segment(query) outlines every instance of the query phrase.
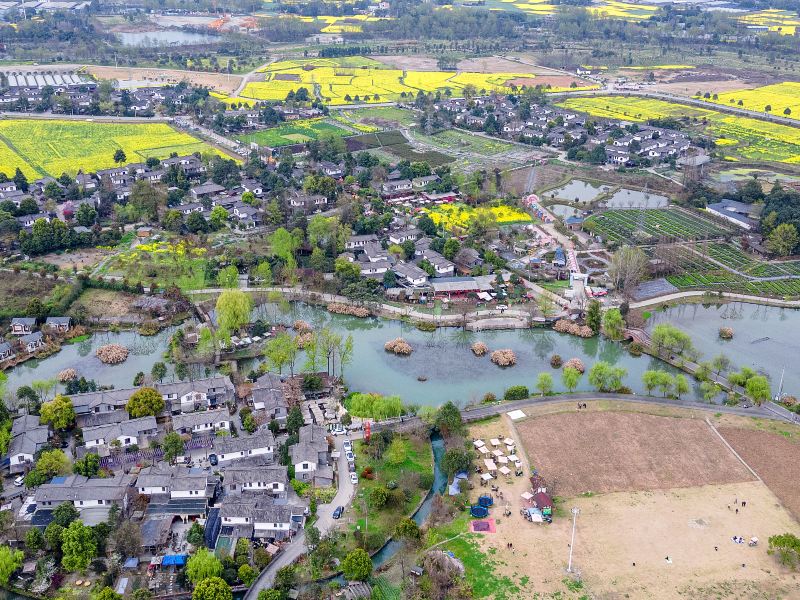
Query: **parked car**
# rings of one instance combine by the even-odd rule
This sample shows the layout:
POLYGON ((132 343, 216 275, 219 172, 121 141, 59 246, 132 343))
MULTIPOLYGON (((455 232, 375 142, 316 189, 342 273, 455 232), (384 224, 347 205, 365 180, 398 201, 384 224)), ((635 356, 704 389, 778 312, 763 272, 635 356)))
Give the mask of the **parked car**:
POLYGON ((346 431, 343 425, 339 423, 335 423, 337 424, 332 424, 330 428, 330 433, 335 436, 340 435, 342 435, 346 433, 346 431))
POLYGON ((209 454, 208 458, 209 462, 212 466, 217 466, 218 464, 218 459, 217 455, 212 453, 213 454, 209 454))
POLYGON ((350 475, 350 480, 353 485, 357 485, 358 483, 358 476, 355 472, 351 472, 350 475))
POLYGON ((343 444, 343 450, 346 452, 352 452, 352 443, 350 440, 346 440, 343 444))
POLYGON ((353 452, 351 451, 347 451, 345 455, 348 462, 353 463, 354 463, 355 459, 355 456, 353 452))
POLYGON ((191 457, 187 456, 178 456, 175 460, 176 465, 190 465, 192 461, 191 462, 191 457))
POLYGON ((19 487, 21 487, 24 483, 24 476, 21 475, 14 479, 14 486, 19 487))
POLYGON ((339 519, 342 515, 344 511, 344 507, 343 506, 339 506, 334 510, 333 515, 332 514, 333 519, 339 519))

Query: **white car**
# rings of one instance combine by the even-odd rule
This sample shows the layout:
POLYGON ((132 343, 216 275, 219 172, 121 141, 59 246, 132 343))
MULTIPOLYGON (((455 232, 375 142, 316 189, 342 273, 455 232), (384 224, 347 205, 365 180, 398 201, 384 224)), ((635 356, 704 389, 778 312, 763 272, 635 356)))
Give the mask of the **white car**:
POLYGON ((14 486, 19 487, 21 487, 24 483, 24 476, 21 475, 14 479, 14 486))
POLYGON ((354 463, 355 459, 355 455, 351 451, 347 451, 345 455, 348 462, 353 463, 354 463))
POLYGON ((352 452, 352 442, 349 440, 345 440, 343 444, 343 450, 346 452, 352 452))
POLYGON ((358 483, 358 476, 355 472, 351 472, 350 475, 350 480, 353 485, 357 485, 358 483))
POLYGON ((347 432, 346 431, 342 424, 338 423, 331 425, 330 431, 332 435, 336 436, 345 434, 347 432))

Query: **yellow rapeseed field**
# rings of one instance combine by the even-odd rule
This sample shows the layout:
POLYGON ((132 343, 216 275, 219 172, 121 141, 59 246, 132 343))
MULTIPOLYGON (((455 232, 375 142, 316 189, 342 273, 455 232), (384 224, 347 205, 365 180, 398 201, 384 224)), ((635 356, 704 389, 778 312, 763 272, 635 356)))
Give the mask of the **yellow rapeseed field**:
POLYGON ((445 204, 425 210, 437 226, 441 225, 449 230, 457 229, 466 230, 472 220, 481 215, 487 216, 499 225, 506 225, 531 222, 532 218, 528 213, 514 207, 503 205, 475 208, 459 203, 445 204))
POLYGON ((768 9, 747 14, 739 17, 739 21, 750 26, 755 26, 768 27, 770 32, 778 33, 784 35, 795 35, 798 27, 800 27, 800 13, 786 10, 772 9, 768 9))
POLYGON ((740 107, 750 110, 762 112, 769 112, 775 115, 784 116, 800 120, 800 83, 794 82, 785 82, 778 84, 770 85, 753 89, 728 92, 719 94, 716 100, 712 98, 711 101, 716 103, 740 107))

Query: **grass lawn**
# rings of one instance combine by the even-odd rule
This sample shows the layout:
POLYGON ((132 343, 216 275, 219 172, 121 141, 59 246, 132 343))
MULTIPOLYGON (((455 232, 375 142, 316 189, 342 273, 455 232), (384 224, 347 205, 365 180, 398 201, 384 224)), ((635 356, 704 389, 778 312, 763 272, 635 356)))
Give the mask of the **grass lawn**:
POLYGON ((412 111, 405 109, 394 107, 371 107, 345 111, 342 111, 342 116, 357 123, 374 124, 384 126, 384 124, 397 126, 410 127, 414 125, 417 119, 416 114, 412 111))
POLYGON ((126 162, 144 162, 148 157, 167 158, 173 152, 180 154, 190 154, 196 152, 218 152, 212 147, 187 133, 181 132, 164 123, 113 123, 78 121, 50 120, 2 119, 0 123, 0 171, 11 176, 19 166, 30 180, 48 175, 58 177, 64 172, 74 175, 79 169, 88 172, 115 166, 114 153, 120 149, 126 153, 126 162))
MULTIPOLYGON (((358 526, 363 532, 366 526, 368 536, 378 535, 383 541, 393 534, 395 526, 401 519, 410 515, 423 499, 430 486, 420 487, 420 475, 426 484, 431 482, 433 475, 433 465, 430 444, 427 439, 414 436, 398 436, 405 448, 405 460, 395 464, 390 461, 386 453, 379 459, 374 459, 366 453, 364 441, 356 441, 354 445, 356 456, 356 470, 359 475, 359 483, 356 495, 347 513, 351 523, 350 528, 351 534, 358 526), (380 509, 372 506, 369 500, 372 489, 391 486, 393 481, 400 490, 407 491, 405 503, 401 506, 386 506, 380 509), (366 467, 372 467, 375 477, 372 481, 361 475, 366 467), (364 513, 365 505, 367 509, 367 520, 364 513)), ((355 537, 348 535, 344 549, 345 553, 355 547, 355 537)))
POLYGON ((263 146, 278 147, 302 143, 317 139, 323 135, 331 135, 343 138, 351 133, 347 130, 327 122, 323 119, 308 119, 284 123, 276 127, 255 132, 237 135, 236 139, 245 143, 255 142, 263 146))
POLYGON ((193 247, 185 242, 181 241, 176 243, 166 242, 156 242, 145 244, 140 244, 131 250, 123 252, 114 257, 104 268, 105 273, 124 276, 131 283, 141 282, 145 286, 165 287, 176 284, 182 290, 200 289, 206 286, 206 249, 193 247))

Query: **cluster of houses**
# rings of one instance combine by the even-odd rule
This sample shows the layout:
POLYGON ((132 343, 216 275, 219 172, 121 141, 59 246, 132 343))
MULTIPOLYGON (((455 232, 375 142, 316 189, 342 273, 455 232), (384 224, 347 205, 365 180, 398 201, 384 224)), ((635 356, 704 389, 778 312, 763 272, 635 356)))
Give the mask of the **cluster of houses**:
POLYGON ((67 333, 73 325, 70 317, 54 317, 46 318, 43 329, 37 331, 37 319, 32 317, 17 317, 12 319, 10 325, 11 341, 0 342, 0 363, 14 359, 19 352, 30 354, 34 353, 45 346, 45 333, 55 335, 67 333))
POLYGON ((592 126, 587 128, 587 118, 584 114, 549 105, 530 105, 530 114, 523 119, 519 115, 519 105, 505 98, 493 95, 469 100, 461 98, 444 100, 435 107, 448 113, 456 125, 472 130, 484 130, 491 114, 498 124, 500 137, 525 142, 540 140, 550 146, 559 147, 574 141, 584 140, 582 146, 590 150, 599 146, 605 146, 608 163, 626 165, 636 157, 648 159, 652 162, 663 162, 686 155, 691 141, 683 133, 665 128, 639 125, 637 131, 624 133, 621 137, 614 137, 614 133, 629 123, 608 119, 592 119, 592 126), (488 106, 492 107, 491 113, 484 110, 488 106))
MULTIPOLYGON (((124 516, 141 523, 142 555, 155 554, 168 549, 173 522, 198 520, 205 525, 206 544, 211 548, 243 537, 268 543, 287 539, 303 526, 307 509, 290 486, 289 467, 280 463, 279 445, 287 440, 287 435, 279 432, 277 438, 267 425, 275 419, 284 428, 288 411, 286 384, 275 374, 266 374, 254 383, 245 401, 259 425, 253 433, 238 432, 232 409, 237 403, 236 390, 228 378, 219 376, 185 382, 154 384, 167 406, 160 415, 131 419, 124 407, 135 389, 114 389, 77 394, 70 396, 82 438, 74 450, 75 459, 94 453, 113 474, 104 478, 75 475, 56 477, 27 494, 21 491, 22 479, 18 478, 6 497, 21 526, 45 528, 52 520, 55 508, 63 502, 73 503, 84 523, 92 525, 107 519, 111 507, 116 505, 124 516), (162 460, 158 445, 169 431, 179 432, 184 440, 185 454, 171 463, 162 460)), ((289 461, 296 479, 327 487, 335 483, 331 439, 327 429, 310 414, 298 433, 298 442, 289 446, 289 461)), ((34 469, 38 454, 51 445, 51 431, 36 415, 22 415, 13 420, 8 454, 4 461, 13 477, 34 469)))

